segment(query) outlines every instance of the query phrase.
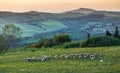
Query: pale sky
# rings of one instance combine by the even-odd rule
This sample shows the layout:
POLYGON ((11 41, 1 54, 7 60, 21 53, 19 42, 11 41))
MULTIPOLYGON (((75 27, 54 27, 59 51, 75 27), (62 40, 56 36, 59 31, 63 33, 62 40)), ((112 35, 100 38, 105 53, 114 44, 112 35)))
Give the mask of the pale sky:
POLYGON ((32 11, 47 12, 61 12, 69 10, 77 9, 82 7, 87 8, 91 8, 99 10, 106 10, 113 11, 111 10, 116 11, 120 11, 120 0, 0 0, 0 11, 8 11, 21 12, 32 11))

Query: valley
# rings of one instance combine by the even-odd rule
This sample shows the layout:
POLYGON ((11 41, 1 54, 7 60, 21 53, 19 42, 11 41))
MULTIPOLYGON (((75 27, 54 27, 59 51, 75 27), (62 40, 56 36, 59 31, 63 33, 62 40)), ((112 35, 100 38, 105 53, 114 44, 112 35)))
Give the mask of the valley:
MULTIPOLYGON (((56 34, 65 34, 63 33, 69 34, 72 40, 74 41, 83 40, 87 38, 87 34, 88 32, 92 34, 92 36, 100 36, 104 35, 105 31, 108 30, 111 32, 114 32, 115 26, 116 26, 120 27, 120 12, 116 12, 102 11, 98 11, 93 9, 81 8, 79 9, 78 9, 66 12, 60 13, 46 13, 33 11, 21 13, 9 12, 0 12, 0 28, 1 30, 5 23, 6 24, 14 24, 19 27, 20 27, 23 32, 22 37, 22 44, 28 44, 37 42, 39 40, 40 36, 43 36, 47 38, 51 38, 56 34)), ((0 31, 1 34, 3 32, 1 31, 0 31)))

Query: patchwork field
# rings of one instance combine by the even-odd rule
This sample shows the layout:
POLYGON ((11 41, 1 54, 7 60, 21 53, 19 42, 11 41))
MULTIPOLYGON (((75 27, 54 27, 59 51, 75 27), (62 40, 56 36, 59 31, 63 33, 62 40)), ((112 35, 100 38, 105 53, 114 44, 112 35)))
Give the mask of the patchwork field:
POLYGON ((77 48, 65 49, 61 49, 47 48, 49 49, 41 48, 43 49, 32 48, 20 49, 9 51, 10 52, 0 54, 0 73, 120 73, 120 46, 116 46, 118 47, 105 47, 87 48, 77 48), (86 58, 87 59, 55 59, 54 56, 57 55, 59 56, 63 54, 79 54, 82 53, 90 53, 97 54, 97 56, 94 60, 86 58), (28 62, 24 61, 24 58, 27 57, 37 57, 41 55, 52 55, 53 59, 49 60, 45 62, 28 62), (103 60, 103 62, 100 62, 100 60, 103 60))

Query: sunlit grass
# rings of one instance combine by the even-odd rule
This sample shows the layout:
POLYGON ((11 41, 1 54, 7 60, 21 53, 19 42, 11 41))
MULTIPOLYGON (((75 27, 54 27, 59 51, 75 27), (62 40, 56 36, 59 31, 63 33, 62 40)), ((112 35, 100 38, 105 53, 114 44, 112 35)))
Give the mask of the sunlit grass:
POLYGON ((47 48, 47 50, 43 48, 44 49, 31 48, 23 49, 13 50, 6 53, 0 55, 0 73, 119 73, 120 71, 120 47, 118 46, 116 47, 107 47, 85 48, 81 48, 63 49, 59 49, 47 48), (43 55, 43 54, 47 55, 51 55, 53 56, 57 54, 58 55, 65 54, 69 54, 73 53, 77 54, 82 53, 86 53, 84 52, 89 53, 98 54, 98 58, 94 59, 96 60, 86 59, 78 60, 66 59, 68 60, 58 59, 59 60, 53 59, 46 62, 25 62, 24 59, 26 57, 34 57, 32 56, 38 57, 39 55, 43 55), (101 58, 102 59, 105 61, 102 63, 100 63, 101 58))

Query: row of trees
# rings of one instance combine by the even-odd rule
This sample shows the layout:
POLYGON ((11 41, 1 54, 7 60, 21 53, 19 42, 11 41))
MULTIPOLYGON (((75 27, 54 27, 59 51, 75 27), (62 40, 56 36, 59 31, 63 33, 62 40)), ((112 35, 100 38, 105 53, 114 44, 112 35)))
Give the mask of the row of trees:
POLYGON ((0 51, 7 50, 11 48, 15 48, 18 47, 18 43, 19 44, 22 32, 20 28, 15 26, 14 24, 8 24, 4 25, 4 27, 2 29, 2 34, 0 36, 0 51))

